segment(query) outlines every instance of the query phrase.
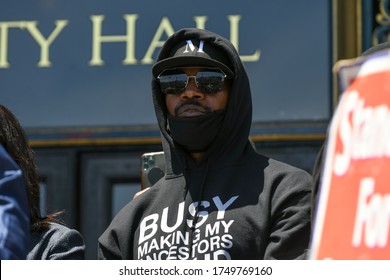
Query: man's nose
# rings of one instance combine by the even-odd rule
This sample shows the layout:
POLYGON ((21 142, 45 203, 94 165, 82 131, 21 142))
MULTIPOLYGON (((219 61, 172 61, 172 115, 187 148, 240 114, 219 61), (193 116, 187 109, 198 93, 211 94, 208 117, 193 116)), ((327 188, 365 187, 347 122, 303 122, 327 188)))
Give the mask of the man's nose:
POLYGON ((202 98, 204 97, 204 93, 199 90, 196 84, 195 79, 194 77, 189 77, 188 83, 186 88, 183 92, 182 94, 182 98, 191 99, 198 98, 202 98))

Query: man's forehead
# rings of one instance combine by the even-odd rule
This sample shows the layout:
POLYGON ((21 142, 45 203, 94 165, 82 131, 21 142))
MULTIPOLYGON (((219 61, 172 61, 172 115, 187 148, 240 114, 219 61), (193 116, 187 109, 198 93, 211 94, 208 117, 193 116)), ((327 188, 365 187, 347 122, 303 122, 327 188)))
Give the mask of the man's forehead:
POLYGON ((176 69, 180 70, 184 72, 198 72, 204 70, 208 70, 212 69, 215 70, 219 70, 221 69, 207 67, 205 66, 186 66, 182 67, 177 67, 176 69))

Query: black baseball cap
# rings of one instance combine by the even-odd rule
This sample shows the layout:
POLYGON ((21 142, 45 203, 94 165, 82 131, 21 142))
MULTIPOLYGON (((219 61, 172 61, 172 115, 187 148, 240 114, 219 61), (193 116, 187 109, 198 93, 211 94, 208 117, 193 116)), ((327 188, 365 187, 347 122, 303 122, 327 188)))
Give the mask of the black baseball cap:
POLYGON ((220 69, 229 77, 233 77, 234 73, 231 69, 229 60, 226 54, 219 48, 209 42, 196 39, 193 40, 189 39, 179 43, 173 48, 168 57, 159 61, 153 66, 152 71, 154 77, 157 78, 162 71, 173 68, 191 66, 201 66, 220 69))

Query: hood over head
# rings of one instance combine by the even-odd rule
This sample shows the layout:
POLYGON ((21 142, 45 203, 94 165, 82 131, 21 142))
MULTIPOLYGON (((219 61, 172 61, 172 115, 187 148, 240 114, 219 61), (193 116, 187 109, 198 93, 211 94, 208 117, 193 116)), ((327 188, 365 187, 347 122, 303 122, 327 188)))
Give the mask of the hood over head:
POLYGON ((220 68, 227 75, 230 87, 229 92, 229 98, 220 132, 206 152, 206 158, 210 161, 211 167, 216 162, 228 162, 232 160, 237 160, 249 143, 249 135, 252 119, 252 104, 250 87, 247 75, 238 53, 230 41, 212 32, 206 30, 193 28, 186 28, 178 31, 168 38, 161 50, 156 63, 153 67, 152 92, 155 111, 159 127, 161 131, 163 147, 167 165, 166 176, 181 174, 187 161, 191 158, 186 151, 174 142, 167 128, 167 119, 168 113, 165 102, 165 96, 161 91, 157 77, 163 70, 176 67, 193 66, 203 66, 220 68))
POLYGON ((229 78, 233 78, 234 76, 229 58, 224 52, 214 45, 198 39, 191 38, 187 40, 183 40, 175 45, 172 50, 170 50, 168 57, 157 62, 153 67, 152 71, 155 78, 165 69, 189 66, 204 66, 218 68, 222 70, 229 78))

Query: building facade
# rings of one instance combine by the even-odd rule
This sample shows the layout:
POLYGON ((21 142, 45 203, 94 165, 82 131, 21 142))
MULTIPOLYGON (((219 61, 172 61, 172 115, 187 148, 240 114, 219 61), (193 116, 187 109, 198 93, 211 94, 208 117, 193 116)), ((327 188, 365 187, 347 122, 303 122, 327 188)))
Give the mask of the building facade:
POLYGON ((0 102, 12 110, 26 129, 31 144, 35 151, 39 169, 42 176, 42 211, 65 210, 64 221, 68 226, 78 229, 85 238, 88 259, 96 259, 97 239, 115 215, 141 187, 142 153, 161 151, 161 144, 152 104, 150 86, 151 68, 165 39, 175 31, 183 27, 206 28, 229 38, 239 52, 251 80, 254 109, 251 138, 260 152, 311 172, 317 153, 323 142, 339 93, 332 69, 336 61, 357 56, 371 46, 390 39, 390 0, 255 1, 245 0, 235 4, 224 1, 198 1, 189 8, 180 1, 125 1, 107 4, 105 0, 67 1, 26 1, 24 10, 19 8, 19 3, 7 0, 0 3, 0 102))

